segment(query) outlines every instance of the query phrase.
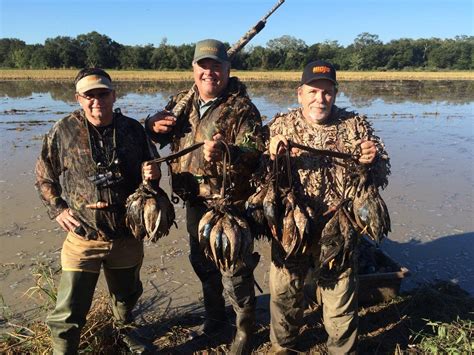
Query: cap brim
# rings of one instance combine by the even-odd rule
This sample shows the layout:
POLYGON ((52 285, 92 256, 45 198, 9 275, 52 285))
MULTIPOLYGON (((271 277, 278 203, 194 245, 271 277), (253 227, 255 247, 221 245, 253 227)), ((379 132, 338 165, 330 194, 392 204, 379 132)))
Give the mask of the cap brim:
POLYGON ((102 76, 92 75, 83 78, 78 81, 76 85, 76 92, 83 93, 95 89, 104 89, 113 90, 113 87, 111 82, 109 79, 102 76))
POLYGON ((193 59, 193 62, 196 63, 201 60, 204 59, 212 59, 217 61, 221 63, 225 63, 229 61, 227 61, 222 59, 217 56, 213 55, 211 55, 205 54, 207 55, 198 56, 198 57, 193 59))
POLYGON ((81 92, 87 92, 91 90, 98 89, 102 89, 113 90, 110 87, 104 84, 96 84, 98 85, 93 85, 83 88, 81 92))
POLYGON ((330 81, 336 85, 338 85, 338 82, 336 80, 329 78, 323 77, 319 77, 321 78, 314 78, 310 79, 303 83, 300 84, 303 85, 307 85, 312 82, 320 80, 326 80, 330 81))

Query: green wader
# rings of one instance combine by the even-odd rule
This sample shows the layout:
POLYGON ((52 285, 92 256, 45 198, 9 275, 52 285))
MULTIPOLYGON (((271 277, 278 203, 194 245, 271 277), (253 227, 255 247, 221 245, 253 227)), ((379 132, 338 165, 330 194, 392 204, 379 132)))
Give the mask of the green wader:
MULTIPOLYGON (((50 329, 53 342, 54 354, 76 354, 78 349, 81 330, 85 324, 87 314, 90 309, 99 274, 90 272, 72 271, 63 271, 59 285, 56 306, 52 313, 48 316, 46 322, 50 329)), ((132 310, 143 291, 141 282, 139 278, 139 272, 141 265, 126 269, 109 269, 104 266, 104 272, 111 297, 113 314, 119 325, 125 325, 132 320, 132 310)))

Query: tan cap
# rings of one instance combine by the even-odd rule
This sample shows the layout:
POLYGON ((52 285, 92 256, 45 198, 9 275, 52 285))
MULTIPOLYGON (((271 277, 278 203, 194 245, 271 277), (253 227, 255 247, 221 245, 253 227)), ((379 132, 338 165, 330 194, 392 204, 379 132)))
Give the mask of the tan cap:
POLYGON ((100 75, 96 74, 92 74, 84 77, 77 81, 76 86, 76 92, 80 93, 84 93, 91 90, 96 89, 102 88, 104 89, 113 90, 112 82, 107 77, 100 75))

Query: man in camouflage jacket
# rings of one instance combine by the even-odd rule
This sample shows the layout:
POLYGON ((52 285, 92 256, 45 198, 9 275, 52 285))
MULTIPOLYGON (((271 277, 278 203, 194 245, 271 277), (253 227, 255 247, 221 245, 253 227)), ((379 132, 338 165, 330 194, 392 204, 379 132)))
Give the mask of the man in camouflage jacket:
MULTIPOLYGON (((118 324, 124 325, 132 321, 132 310, 143 290, 139 275, 143 257, 143 243, 133 238, 125 223, 125 200, 138 186, 142 180, 142 174, 145 179, 160 179, 159 167, 155 164, 146 163, 142 169, 142 163, 153 158, 145 131, 139 122, 123 115, 119 109, 112 111, 116 96, 110 76, 103 70, 96 68, 88 68, 80 71, 75 79, 76 99, 82 108, 59 120, 44 138, 43 146, 36 165, 36 186, 51 218, 56 220, 63 229, 68 233, 61 252, 62 276, 59 284, 56 307, 46 320, 52 334, 54 353, 72 354, 77 352, 81 329, 85 323, 102 265, 112 301, 113 314, 118 324)), ((126 340, 132 340, 129 335, 124 335, 126 340)))
MULTIPOLYGON (((270 335, 273 351, 278 354, 291 354, 296 346, 296 338, 302 325, 303 317, 303 288, 306 275, 312 264, 319 270, 320 238, 323 227, 331 213, 345 198, 350 199, 354 197, 357 184, 351 184, 342 165, 330 163, 332 160, 322 156, 311 155, 292 147, 292 171, 294 187, 319 218, 311 233, 312 245, 304 254, 287 257, 274 239, 272 245, 272 260, 270 272, 270 295, 271 324, 270 335)), ((322 61, 314 61, 305 67, 302 77, 301 85, 298 89, 298 100, 301 107, 286 114, 277 115, 269 124, 270 136, 269 152, 272 159, 286 149, 289 140, 309 147, 353 154, 359 153, 359 163, 364 174, 370 175, 374 184, 378 187, 386 187, 390 166, 388 156, 380 139, 376 137, 369 123, 364 117, 334 106, 337 89, 336 73, 332 64, 322 61)), ((318 290, 318 299, 323 303, 323 322, 329 337, 327 343, 329 353, 334 354, 357 353, 358 305, 357 299, 358 283, 355 253, 352 253, 352 259, 331 282, 320 283, 318 290)))
POLYGON ((232 271, 225 271, 221 273, 214 263, 206 258, 199 245, 198 234, 198 223, 206 210, 205 199, 219 194, 222 184, 222 140, 229 145, 232 165, 231 172, 233 183, 232 201, 244 201, 251 193, 249 180, 263 148, 261 133, 261 116, 249 98, 244 85, 236 77, 230 77, 230 63, 223 43, 215 40, 203 40, 196 44, 193 62, 193 69, 195 85, 193 95, 183 114, 177 118, 171 115, 170 111, 183 96, 184 92, 172 98, 164 111, 160 112, 147 121, 146 127, 154 140, 162 146, 170 144, 172 152, 177 152, 196 143, 205 142, 202 147, 172 162, 172 173, 173 189, 186 203, 187 229, 190 241, 190 261, 202 284, 206 317, 202 330, 207 336, 212 335, 223 329, 225 318, 225 303, 222 293, 224 288, 236 313, 237 332, 231 349, 231 353, 244 353, 248 351, 250 337, 255 320, 255 302, 253 270, 258 262, 257 257, 250 254, 244 264, 232 271))

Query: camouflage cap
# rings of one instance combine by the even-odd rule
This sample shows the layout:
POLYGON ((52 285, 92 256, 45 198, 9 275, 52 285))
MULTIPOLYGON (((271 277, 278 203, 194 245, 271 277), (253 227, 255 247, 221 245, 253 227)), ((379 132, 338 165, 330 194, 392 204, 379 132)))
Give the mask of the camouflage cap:
POLYGON ((206 39, 196 43, 193 61, 195 63, 202 59, 209 58, 216 60, 222 63, 229 62, 229 60, 225 46, 222 42, 212 39, 206 39))

